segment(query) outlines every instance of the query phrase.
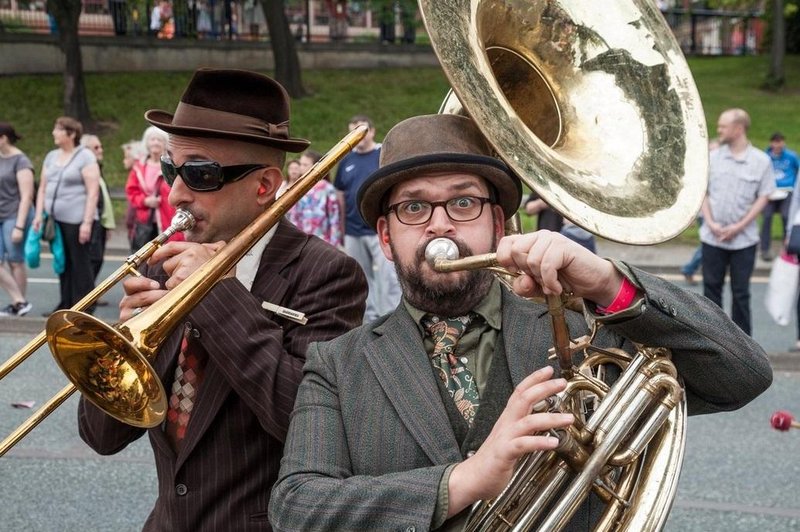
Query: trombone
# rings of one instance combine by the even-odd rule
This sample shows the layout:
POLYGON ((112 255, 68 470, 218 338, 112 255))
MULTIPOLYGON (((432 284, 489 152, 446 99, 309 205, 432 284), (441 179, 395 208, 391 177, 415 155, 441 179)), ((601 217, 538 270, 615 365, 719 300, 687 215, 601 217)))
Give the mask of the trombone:
POLYGON ((167 294, 142 312, 123 323, 112 326, 83 312, 112 286, 128 274, 140 275, 136 270, 176 229, 164 237, 176 225, 174 219, 170 228, 129 258, 123 266, 71 309, 54 312, 47 321, 46 330, 37 336, 0 368, 0 379, 47 341, 54 358, 71 382, 0 444, 0 457, 77 390, 104 412, 120 421, 137 427, 148 428, 160 425, 166 414, 167 396, 158 376, 149 361, 175 326, 252 247, 298 201, 345 155, 354 148, 367 132, 366 126, 358 126, 341 140, 263 213, 231 240, 208 261, 167 294))
MULTIPOLYGON (((151 241, 129 256, 119 268, 73 306, 71 310, 82 311, 90 307, 115 285, 129 275, 142 276, 137 269, 176 232, 191 229, 195 223, 194 217, 187 211, 181 209, 177 211, 168 228, 151 241)), ((0 443, 0 458, 45 418, 49 415, 73 394, 77 389, 74 384, 68 384, 0 443)), ((0 366, 0 381, 24 361, 44 345, 47 340, 47 330, 43 330, 15 354, 0 366)))

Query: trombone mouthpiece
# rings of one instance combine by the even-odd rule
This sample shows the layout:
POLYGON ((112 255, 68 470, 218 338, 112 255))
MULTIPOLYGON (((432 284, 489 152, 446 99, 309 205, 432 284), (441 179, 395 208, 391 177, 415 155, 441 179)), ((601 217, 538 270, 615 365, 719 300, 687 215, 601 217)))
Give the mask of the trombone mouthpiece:
POLYGON ((459 251, 457 246, 452 240, 445 238, 437 238, 430 241, 426 247, 425 254, 426 261, 433 267, 437 259, 455 260, 459 258, 459 251))
POLYGON ((195 218, 189 211, 182 209, 178 209, 173 217, 171 221, 171 228, 174 228, 175 232, 185 231, 194 227, 195 223, 195 218))

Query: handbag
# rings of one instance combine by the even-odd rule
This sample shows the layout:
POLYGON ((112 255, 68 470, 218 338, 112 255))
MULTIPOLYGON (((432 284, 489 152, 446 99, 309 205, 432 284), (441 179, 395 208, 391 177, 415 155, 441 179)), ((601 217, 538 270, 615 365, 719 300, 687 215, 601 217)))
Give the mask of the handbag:
POLYGON ((45 212, 43 226, 41 232, 41 238, 48 242, 52 242, 55 237, 55 220, 52 215, 47 215, 45 212))
POLYGON ((778 325, 785 326, 791 322, 792 313, 796 305, 798 288, 800 281, 800 265, 796 256, 784 252, 772 265, 767 290, 765 294, 764 304, 769 314, 778 325))
POLYGON ((138 250, 155 238, 158 234, 158 229, 155 220, 155 209, 150 209, 150 214, 147 221, 143 222, 138 221, 134 222, 133 234, 131 242, 131 247, 134 252, 138 250))

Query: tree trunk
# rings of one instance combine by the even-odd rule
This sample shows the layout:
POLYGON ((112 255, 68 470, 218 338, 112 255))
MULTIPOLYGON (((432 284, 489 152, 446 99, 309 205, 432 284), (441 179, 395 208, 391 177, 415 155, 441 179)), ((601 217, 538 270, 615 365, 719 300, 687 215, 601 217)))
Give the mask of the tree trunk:
POLYGON ((770 90, 778 90, 784 87, 785 81, 784 61, 786 48, 786 27, 784 13, 784 0, 772 0, 772 39, 770 55, 770 66, 766 85, 770 90))
POLYGON ((302 84, 300 63, 294 40, 285 11, 284 0, 263 0, 262 4, 269 32, 275 67, 275 79, 283 85, 292 98, 302 98, 308 94, 302 84))
POLYGON ((77 119, 87 126, 91 124, 91 116, 84 82, 82 64, 82 57, 78 33, 79 19, 82 8, 82 0, 47 0, 47 11, 54 17, 58 34, 58 44, 65 56, 65 71, 63 77, 63 114, 77 119))

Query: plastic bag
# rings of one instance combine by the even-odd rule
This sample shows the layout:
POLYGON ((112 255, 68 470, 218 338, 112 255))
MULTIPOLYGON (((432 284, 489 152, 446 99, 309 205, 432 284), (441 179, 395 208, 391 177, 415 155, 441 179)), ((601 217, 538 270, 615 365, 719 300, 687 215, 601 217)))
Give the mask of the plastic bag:
POLYGON ((26 263, 28 267, 33 269, 38 268, 40 264, 41 241, 40 231, 36 231, 31 227, 29 227, 24 245, 24 254, 26 263))
POLYGON ((767 311, 776 323, 782 326, 786 326, 790 323, 793 311, 796 305, 800 280, 800 265, 796 256, 784 252, 778 259, 773 262, 764 301, 767 311))

